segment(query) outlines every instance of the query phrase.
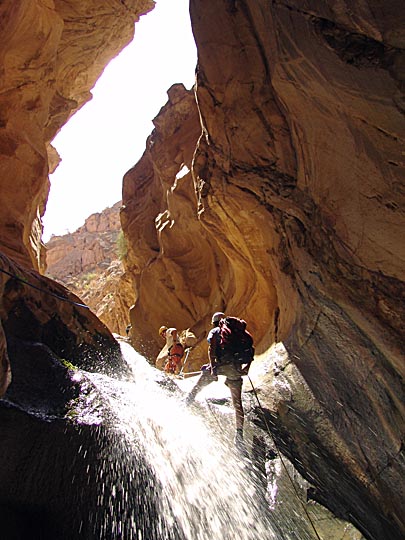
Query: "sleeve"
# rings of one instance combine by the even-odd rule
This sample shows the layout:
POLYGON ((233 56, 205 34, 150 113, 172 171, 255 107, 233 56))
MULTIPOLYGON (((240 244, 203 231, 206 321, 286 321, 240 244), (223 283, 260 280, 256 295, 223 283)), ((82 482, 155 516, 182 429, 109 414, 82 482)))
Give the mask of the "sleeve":
POLYGON ((177 332, 176 328, 168 328, 166 332, 166 343, 169 348, 172 346, 173 346, 174 342, 177 341, 177 332))
POLYGON ((209 344, 208 350, 209 358, 211 362, 215 360, 216 359, 218 355, 219 343, 220 333, 220 329, 218 328, 214 328, 216 329, 212 329, 207 337, 207 340, 209 344))
POLYGON ((220 331, 220 328, 218 327, 211 329, 207 337, 207 340, 209 344, 213 343, 211 342, 218 343, 220 331))

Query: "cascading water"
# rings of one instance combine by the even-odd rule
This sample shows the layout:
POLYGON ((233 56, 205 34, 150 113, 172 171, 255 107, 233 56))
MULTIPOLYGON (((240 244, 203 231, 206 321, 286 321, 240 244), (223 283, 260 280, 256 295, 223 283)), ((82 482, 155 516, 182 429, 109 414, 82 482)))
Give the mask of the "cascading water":
MULTIPOLYGON (((273 478, 266 487, 259 472, 248 459, 236 453, 232 440, 234 421, 233 412, 226 407, 227 413, 221 414, 208 406, 187 408, 184 404, 182 392, 176 384, 151 366, 126 343, 122 343, 122 351, 134 374, 133 381, 120 381, 96 374, 86 374, 103 402, 112 413, 109 423, 113 429, 116 444, 104 449, 104 468, 99 473, 98 521, 103 514, 104 524, 99 528, 101 537, 125 540, 257 540, 309 540, 322 538, 308 524, 285 476, 279 461, 273 461, 273 471, 268 471, 268 479, 273 478)), ((323 540, 335 538, 358 539, 355 530, 336 536, 322 536, 323 540)))
MULTIPOLYGON (((178 397, 169 393, 156 382, 156 371, 130 347, 123 343, 123 351, 135 374, 133 382, 117 381, 102 375, 89 374, 88 376, 101 395, 109 404, 119 423, 119 432, 125 439, 129 449, 147 462, 157 482, 152 488, 156 500, 161 538, 176 536, 189 540, 204 540, 211 539, 232 540, 236 537, 245 540, 264 538, 276 538, 270 522, 263 514, 262 502, 257 500, 255 487, 246 470, 247 462, 236 456, 223 434, 217 437, 198 415, 194 414, 182 404, 178 397)), ((134 538, 140 538, 137 528, 137 516, 133 518, 134 538)), ((119 524, 127 530, 132 524, 119 524)))

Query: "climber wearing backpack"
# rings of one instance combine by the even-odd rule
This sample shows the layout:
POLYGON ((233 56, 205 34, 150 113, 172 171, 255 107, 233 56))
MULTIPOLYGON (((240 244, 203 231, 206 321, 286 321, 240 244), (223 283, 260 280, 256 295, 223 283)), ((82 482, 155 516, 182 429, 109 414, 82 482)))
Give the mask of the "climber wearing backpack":
POLYGON ((227 317, 221 312, 216 312, 212 317, 212 323, 213 327, 210 331, 207 338, 208 344, 209 363, 201 367, 201 376, 187 397, 185 402, 191 405, 199 391, 212 382, 218 380, 218 375, 226 376, 225 383, 230 390, 232 401, 235 411, 236 430, 235 439, 235 445, 243 451, 243 434, 244 414, 242 400, 242 376, 247 374, 254 355, 253 338, 246 329, 246 322, 235 317, 227 317))

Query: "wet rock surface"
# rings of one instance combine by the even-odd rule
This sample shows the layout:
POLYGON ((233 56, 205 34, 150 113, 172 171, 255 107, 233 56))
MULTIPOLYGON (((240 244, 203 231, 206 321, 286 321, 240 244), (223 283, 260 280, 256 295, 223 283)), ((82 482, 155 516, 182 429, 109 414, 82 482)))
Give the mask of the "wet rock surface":
MULTIPOLYGON (((12 392, 0 402, 0 425, 2 434, 0 480, 0 511, 2 536, 11 540, 36 539, 73 539, 119 538, 130 540, 135 534, 134 514, 136 518, 136 527, 145 537, 159 538, 159 520, 152 488, 157 489, 158 483, 140 455, 135 456, 125 440, 111 425, 111 419, 102 421, 101 414, 108 412, 105 402, 101 405, 97 422, 85 421, 76 410, 71 411, 71 418, 62 416, 58 407, 60 398, 54 401, 51 395, 47 400, 48 416, 44 416, 43 410, 34 410, 32 401, 28 412, 15 404, 18 394, 12 392), (118 512, 110 511, 112 503, 118 512)), ((71 381, 69 390, 85 396, 83 389, 71 381)), ((63 399, 67 398, 69 387, 65 379, 63 399)), ((30 393, 35 392, 36 386, 33 382, 30 393)))
POLYGON ((352 523, 361 531, 365 537, 386 538, 401 538, 402 533, 398 531, 394 520, 395 506, 400 507, 403 496, 403 485, 399 480, 392 488, 391 497, 382 502, 378 491, 385 482, 385 475, 399 479, 401 467, 401 453, 388 463, 387 454, 392 450, 387 447, 387 438, 381 435, 383 429, 378 419, 364 420, 370 412, 359 410, 362 404, 352 399, 349 408, 360 407, 357 411, 362 440, 353 439, 356 430, 343 403, 336 403, 324 396, 322 400, 317 399, 283 347, 279 345, 272 350, 274 370, 263 375, 258 367, 252 375, 260 404, 255 402, 249 419, 271 435, 278 451, 289 458, 295 467, 310 484, 307 496, 330 509, 334 515, 352 523), (380 464, 380 471, 367 469, 374 460, 380 464), (340 411, 332 410, 331 401, 340 411), (382 504, 387 517, 382 514, 382 504))

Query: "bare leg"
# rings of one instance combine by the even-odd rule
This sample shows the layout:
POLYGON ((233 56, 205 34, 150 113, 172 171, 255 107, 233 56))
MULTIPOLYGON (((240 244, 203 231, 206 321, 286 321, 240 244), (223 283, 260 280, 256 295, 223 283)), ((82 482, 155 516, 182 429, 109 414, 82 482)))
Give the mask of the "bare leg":
POLYGON ((229 385, 232 401, 235 411, 235 417, 236 429, 243 432, 244 418, 244 412, 242 402, 241 394, 242 386, 229 385))
POLYGON ((248 454, 244 442, 244 435, 243 431, 244 421, 244 413, 242 401, 242 380, 238 381, 231 381, 227 380, 227 385, 230 389, 232 401, 235 412, 235 425, 236 429, 234 442, 236 447, 242 455, 247 456, 248 454))

